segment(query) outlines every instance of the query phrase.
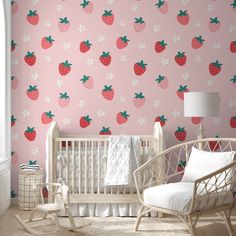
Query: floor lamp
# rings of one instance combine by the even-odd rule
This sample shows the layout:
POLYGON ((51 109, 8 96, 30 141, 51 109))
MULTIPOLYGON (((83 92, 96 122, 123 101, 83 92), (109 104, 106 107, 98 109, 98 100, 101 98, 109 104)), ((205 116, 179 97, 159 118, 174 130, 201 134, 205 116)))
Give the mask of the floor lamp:
POLYGON ((219 108, 220 98, 219 93, 215 92, 187 92, 189 93, 184 93, 184 116, 187 117, 201 117, 198 140, 199 139, 205 138, 204 130, 203 125, 203 118, 206 117, 211 117, 218 116, 219 114, 219 108))

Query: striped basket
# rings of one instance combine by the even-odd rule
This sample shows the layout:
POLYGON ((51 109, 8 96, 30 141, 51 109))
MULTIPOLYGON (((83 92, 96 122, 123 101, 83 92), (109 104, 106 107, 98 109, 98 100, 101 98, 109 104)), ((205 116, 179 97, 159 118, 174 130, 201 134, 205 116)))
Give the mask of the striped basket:
MULTIPOLYGON (((18 203, 19 209, 26 210, 31 210, 36 206, 35 201, 33 186, 34 185, 38 184, 43 182, 43 172, 41 171, 32 171, 20 170, 19 179, 19 199, 18 203)), ((36 198, 39 199, 40 199, 40 191, 36 192, 36 198)))

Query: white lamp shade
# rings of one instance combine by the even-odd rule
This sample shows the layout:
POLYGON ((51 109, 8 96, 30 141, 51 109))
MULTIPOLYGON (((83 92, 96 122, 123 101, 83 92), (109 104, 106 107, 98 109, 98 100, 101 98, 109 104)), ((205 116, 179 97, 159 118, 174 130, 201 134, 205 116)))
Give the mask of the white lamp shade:
POLYGON ((219 114, 219 108, 220 98, 219 93, 215 92, 186 92, 188 93, 184 93, 184 116, 187 117, 201 117, 214 116, 218 116, 219 114))

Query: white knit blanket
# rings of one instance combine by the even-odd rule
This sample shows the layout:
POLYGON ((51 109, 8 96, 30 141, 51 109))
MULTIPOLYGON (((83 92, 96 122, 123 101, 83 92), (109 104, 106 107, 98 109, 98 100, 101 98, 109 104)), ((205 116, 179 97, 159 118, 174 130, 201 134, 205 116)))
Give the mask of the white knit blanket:
POLYGON ((133 171, 139 166, 140 162, 140 137, 136 136, 110 136, 109 141, 109 146, 107 164, 107 169, 105 179, 105 185, 128 185, 133 186, 133 171))

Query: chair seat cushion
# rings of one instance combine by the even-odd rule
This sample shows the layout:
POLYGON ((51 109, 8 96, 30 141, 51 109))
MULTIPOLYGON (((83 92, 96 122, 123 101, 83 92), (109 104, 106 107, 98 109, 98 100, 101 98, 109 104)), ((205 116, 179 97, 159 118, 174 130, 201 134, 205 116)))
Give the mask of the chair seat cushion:
POLYGON ((37 209, 42 212, 49 213, 59 212, 60 210, 59 206, 57 205, 59 204, 53 203, 48 203, 44 204, 41 204, 37 205, 37 209))
MULTIPOLYGON (((190 182, 179 182, 177 183, 173 183, 165 184, 149 188, 144 190, 143 194, 144 202, 145 204, 167 209, 174 211, 182 212, 186 212, 190 209, 192 196, 193 194, 194 183, 190 182)), ((205 195, 207 191, 203 190, 204 186, 203 185, 198 187, 198 192, 201 192, 202 197, 195 207, 195 209, 208 209, 215 205, 215 201, 217 198, 217 205, 232 203, 233 201, 233 194, 230 192, 222 192, 217 194, 205 195)))

